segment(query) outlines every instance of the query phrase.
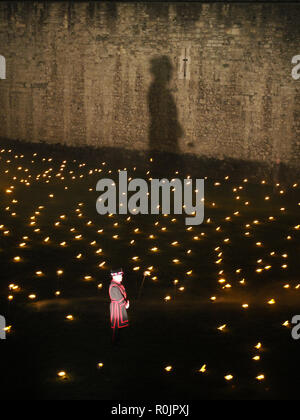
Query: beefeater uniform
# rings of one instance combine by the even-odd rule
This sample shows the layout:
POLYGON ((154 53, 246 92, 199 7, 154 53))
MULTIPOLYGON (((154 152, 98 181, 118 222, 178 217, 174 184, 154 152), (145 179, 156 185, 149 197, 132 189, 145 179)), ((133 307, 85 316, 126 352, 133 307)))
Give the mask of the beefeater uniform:
POLYGON ((110 314, 111 328, 116 329, 127 327, 129 324, 127 311, 125 306, 127 302, 127 295, 124 286, 112 280, 110 284, 109 291, 109 295, 111 300, 110 307, 110 314))

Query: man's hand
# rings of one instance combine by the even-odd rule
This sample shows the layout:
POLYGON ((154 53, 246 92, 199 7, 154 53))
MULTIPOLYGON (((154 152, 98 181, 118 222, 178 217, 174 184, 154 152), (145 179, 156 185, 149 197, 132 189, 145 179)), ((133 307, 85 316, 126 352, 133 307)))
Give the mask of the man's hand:
POLYGON ((130 308, 129 307, 129 302, 128 300, 125 306, 126 309, 130 308))

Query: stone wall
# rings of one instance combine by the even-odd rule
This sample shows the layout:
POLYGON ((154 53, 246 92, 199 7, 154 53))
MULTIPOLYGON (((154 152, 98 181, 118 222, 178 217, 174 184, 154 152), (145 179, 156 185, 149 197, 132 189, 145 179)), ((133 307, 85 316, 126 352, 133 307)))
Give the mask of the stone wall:
POLYGON ((92 2, 78 3, 0 2, 0 54, 6 58, 6 80, 0 80, 0 137, 26 141, 112 147, 140 150, 157 149, 217 158, 229 158, 265 162, 280 161, 295 166, 300 163, 300 80, 292 78, 292 58, 300 53, 300 4, 290 3, 253 4, 191 3, 138 3, 92 2))

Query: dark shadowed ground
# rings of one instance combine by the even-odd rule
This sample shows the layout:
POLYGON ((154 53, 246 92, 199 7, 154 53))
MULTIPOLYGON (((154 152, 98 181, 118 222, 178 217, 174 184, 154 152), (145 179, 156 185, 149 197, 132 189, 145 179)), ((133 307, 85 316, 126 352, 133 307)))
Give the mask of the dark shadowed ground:
MULTIPOLYGON (((117 169, 127 168, 129 176, 147 178, 151 165, 138 156, 103 151, 83 153, 70 149, 13 143, 1 150, 0 183, 1 209, 0 217, 1 311, 11 329, 6 340, 0 340, 2 395, 3 399, 165 399, 279 399, 298 398, 299 375, 297 365, 300 342, 291 338, 291 319, 299 310, 299 253, 300 249, 299 210, 300 194, 295 179, 286 179, 276 187, 269 177, 263 184, 262 169, 252 170, 245 182, 246 165, 207 163, 182 164, 186 173, 176 175, 182 177, 188 173, 196 177, 208 176, 205 186, 205 223, 188 231, 183 216, 126 216, 101 216, 96 213, 96 181, 102 177, 109 177, 117 181, 117 169), (131 304, 129 311, 130 323, 119 348, 113 350, 110 341, 108 286, 110 267, 121 266, 125 272, 124 282, 131 304), (152 276, 146 278, 141 298, 136 299, 144 270, 150 267, 152 276), (59 379, 56 374, 62 370, 68 373, 67 380, 59 379), (73 314, 74 321, 65 320, 68 314, 73 314), (231 374, 234 378, 227 382, 225 376, 231 374), (265 379, 259 381, 256 377, 263 374, 265 379), (255 355, 261 356, 259 361, 252 360, 255 355), (170 372, 165 371, 166 366, 173 366, 170 372), (205 364, 206 372, 198 372, 205 364), (12 284, 20 288, 9 289, 12 284), (227 324, 223 331, 217 329, 227 324)), ((164 177, 172 179, 177 168, 171 168, 167 157, 161 166, 164 177)))

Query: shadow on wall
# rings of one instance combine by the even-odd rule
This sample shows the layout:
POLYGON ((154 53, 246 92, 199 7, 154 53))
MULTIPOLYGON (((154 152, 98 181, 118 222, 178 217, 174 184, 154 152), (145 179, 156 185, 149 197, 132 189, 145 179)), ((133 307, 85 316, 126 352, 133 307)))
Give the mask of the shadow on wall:
POLYGON ((177 107, 168 85, 172 77, 173 68, 168 56, 156 57, 150 60, 150 71, 153 77, 148 93, 148 107, 150 115, 149 138, 149 157, 157 156, 159 152, 163 152, 176 153, 178 156, 180 152, 179 143, 179 138, 183 136, 184 132, 178 121, 178 116, 177 107))

